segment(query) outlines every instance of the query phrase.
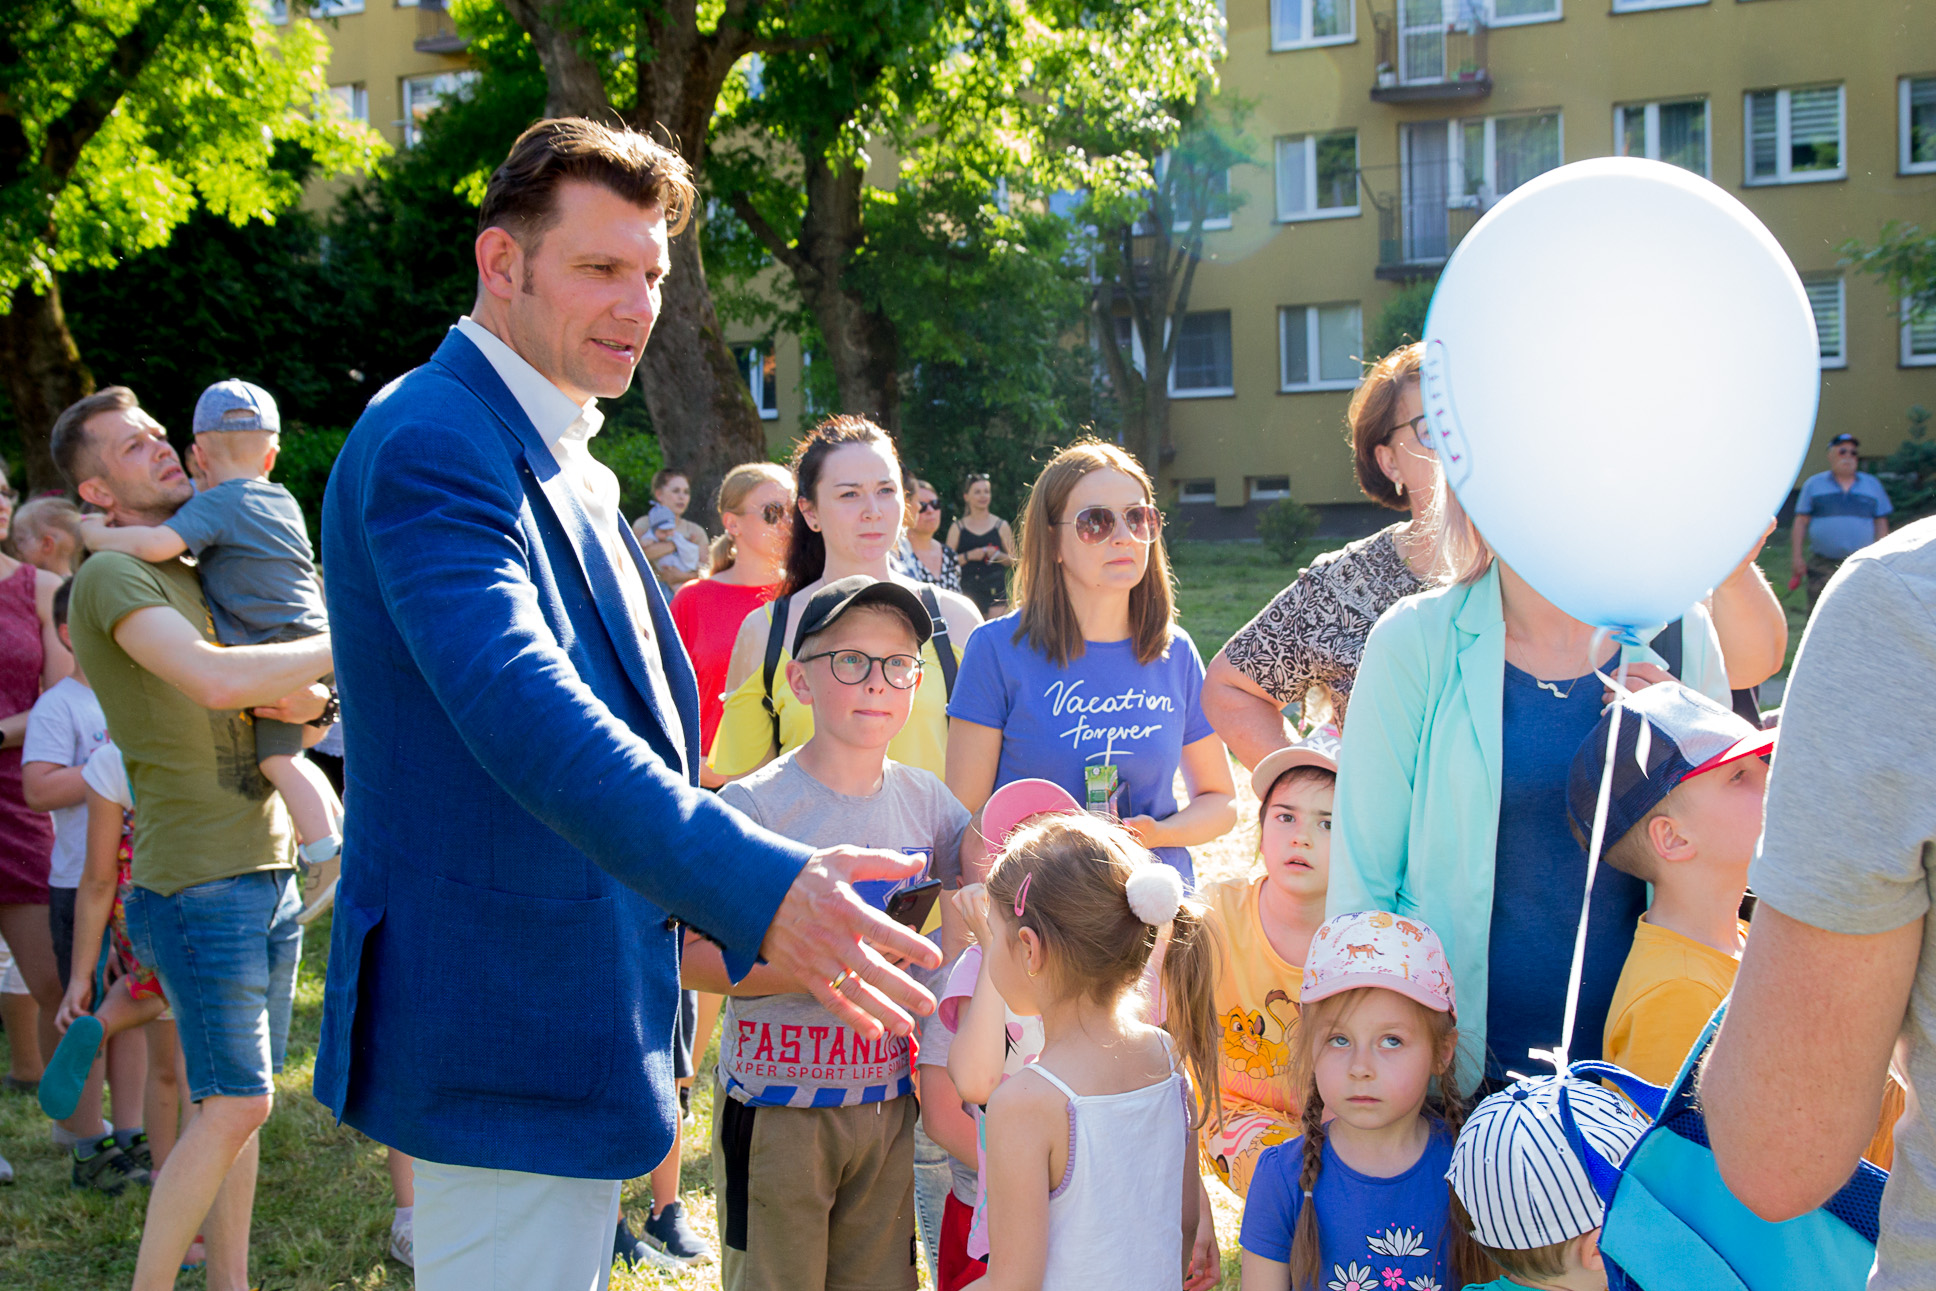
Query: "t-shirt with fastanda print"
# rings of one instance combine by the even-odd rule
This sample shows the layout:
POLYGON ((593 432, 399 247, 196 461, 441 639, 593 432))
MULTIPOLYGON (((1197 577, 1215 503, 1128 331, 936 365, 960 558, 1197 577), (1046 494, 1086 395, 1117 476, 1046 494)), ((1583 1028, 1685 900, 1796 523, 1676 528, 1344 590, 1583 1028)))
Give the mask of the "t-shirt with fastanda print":
MULTIPOLYGON (((728 1096, 751 1105, 807 1108, 849 1106, 882 1101, 912 1093, 909 1039, 888 1034, 874 1041, 841 1024, 807 993, 728 998, 720 1042, 719 1074, 728 1096)), ((721 788, 719 797, 766 828, 814 848, 848 845, 925 855, 929 860, 928 875, 954 887, 960 874, 959 847, 970 816, 936 776, 926 771, 887 760, 880 789, 866 797, 842 794, 828 788, 799 766, 792 751, 752 774, 721 788)), ((861 894, 882 903, 886 893, 865 891, 861 894)))

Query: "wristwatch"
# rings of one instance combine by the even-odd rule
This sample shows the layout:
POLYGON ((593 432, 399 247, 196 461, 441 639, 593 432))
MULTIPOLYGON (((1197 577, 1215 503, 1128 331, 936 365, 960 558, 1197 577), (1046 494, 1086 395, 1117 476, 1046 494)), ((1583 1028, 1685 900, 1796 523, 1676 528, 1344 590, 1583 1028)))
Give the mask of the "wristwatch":
POLYGON ((326 730, 338 720, 340 705, 338 695, 335 689, 331 688, 322 713, 306 725, 326 730))

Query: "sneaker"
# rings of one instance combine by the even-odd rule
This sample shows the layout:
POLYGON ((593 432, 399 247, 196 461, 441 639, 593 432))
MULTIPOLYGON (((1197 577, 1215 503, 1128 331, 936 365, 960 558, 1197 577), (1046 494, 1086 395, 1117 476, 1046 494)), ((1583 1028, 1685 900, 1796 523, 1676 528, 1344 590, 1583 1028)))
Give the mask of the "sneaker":
POLYGON ((140 1127, 129 1129, 117 1129, 112 1132, 116 1143, 139 1171, 150 1176, 151 1182, 154 1166, 148 1138, 140 1127))
POLYGON ((693 1110, 691 1102, 691 1085, 683 1085, 678 1087, 678 1098, 681 1110, 682 1124, 687 1127, 693 1126, 696 1121, 696 1115, 693 1110))
POLYGON ((333 906, 339 878, 341 861, 340 854, 326 861, 306 865, 301 878, 301 891, 304 907, 297 919, 299 925, 307 925, 333 906))
POLYGON ((147 1174, 137 1169, 120 1148, 111 1134, 73 1149, 72 1186, 78 1189, 91 1189, 113 1197, 121 1195, 130 1183, 146 1182, 147 1174))
POLYGON ((643 1227, 645 1241, 683 1266, 711 1262, 711 1252, 686 1221, 681 1202, 676 1200, 667 1204, 658 1215, 649 1217, 643 1227))
POLYGON ((4 1157, 0 1155, 0 1186, 11 1185, 15 1183, 15 1174, 12 1166, 4 1157))
MULTIPOLYGON (((57 1122, 50 1126, 50 1140, 55 1147, 66 1150, 92 1143, 101 1136, 77 1134, 67 1130, 57 1122)), ((104 1120, 104 1134, 113 1134, 116 1128, 110 1123, 104 1120)))
POLYGON ((617 1223, 613 1255, 614 1261, 630 1269, 645 1267, 670 1269, 680 1267, 681 1262, 665 1254, 649 1243, 633 1236, 622 1212, 617 1223))
POLYGON ((409 1220, 393 1220, 390 1239, 389 1256, 406 1266, 414 1269, 414 1260, 413 1223, 409 1220))

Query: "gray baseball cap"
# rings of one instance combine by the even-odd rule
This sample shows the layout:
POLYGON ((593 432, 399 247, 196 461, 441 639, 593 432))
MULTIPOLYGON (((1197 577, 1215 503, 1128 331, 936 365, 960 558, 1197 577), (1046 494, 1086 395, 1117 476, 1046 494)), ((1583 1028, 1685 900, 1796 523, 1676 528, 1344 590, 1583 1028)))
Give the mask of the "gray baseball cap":
POLYGON ((193 413, 192 431, 197 435, 214 431, 280 431, 279 410, 273 397, 261 387, 237 378, 230 378, 209 386, 199 397, 193 413))

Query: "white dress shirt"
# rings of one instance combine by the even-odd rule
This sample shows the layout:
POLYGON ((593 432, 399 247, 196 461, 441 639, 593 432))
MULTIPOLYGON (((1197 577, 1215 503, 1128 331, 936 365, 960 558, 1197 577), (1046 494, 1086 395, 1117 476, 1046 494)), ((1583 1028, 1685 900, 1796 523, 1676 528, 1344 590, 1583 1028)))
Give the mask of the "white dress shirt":
POLYGON ((568 481, 574 486, 611 561, 635 625, 668 734, 675 749, 684 750, 683 726, 671 696, 655 636, 643 575, 621 536, 620 485, 613 471, 589 453, 589 442, 605 421, 593 398, 579 405, 493 333, 466 315, 458 320, 457 328, 480 349, 530 420, 568 481))

